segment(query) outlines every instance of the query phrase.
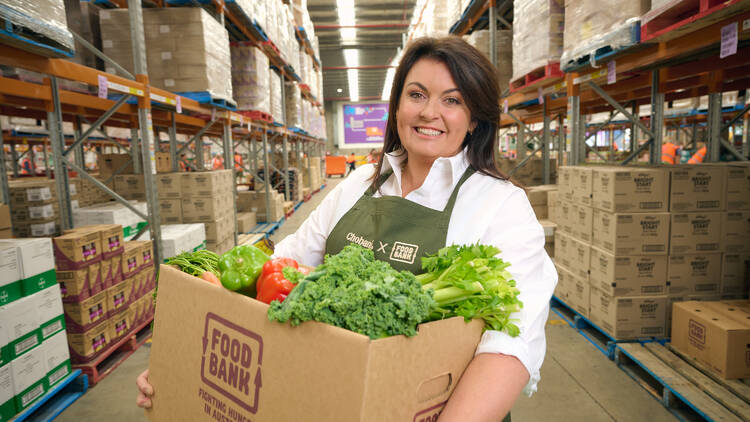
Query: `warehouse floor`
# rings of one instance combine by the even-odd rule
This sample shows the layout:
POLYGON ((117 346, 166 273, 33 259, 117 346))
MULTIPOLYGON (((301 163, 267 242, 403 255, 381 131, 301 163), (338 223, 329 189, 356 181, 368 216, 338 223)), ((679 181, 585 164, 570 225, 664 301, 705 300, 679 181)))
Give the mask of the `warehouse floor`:
MULTIPOLYGON (((594 421, 670 421, 677 420, 658 402, 585 339, 551 311, 546 330, 547 334, 548 349, 537 392, 532 398, 520 397, 512 410, 513 421, 542 421, 546 420, 563 421, 573 420, 594 421)), ((138 350, 120 366, 61 414, 57 420, 63 422, 77 422, 82 420, 147 421, 142 410, 135 406, 136 389, 135 378, 148 364, 150 343, 138 350)), ((327 181, 327 188, 302 205, 275 233, 271 240, 278 241, 295 230, 325 196, 342 179, 334 178, 327 181)))

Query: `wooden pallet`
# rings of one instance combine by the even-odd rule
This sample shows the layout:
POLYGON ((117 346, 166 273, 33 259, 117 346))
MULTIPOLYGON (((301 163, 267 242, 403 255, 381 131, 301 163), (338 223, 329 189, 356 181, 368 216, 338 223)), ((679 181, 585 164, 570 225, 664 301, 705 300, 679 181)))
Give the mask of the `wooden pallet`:
MULTIPOLYGON (((73 48, 36 32, 34 28, 30 28, 15 22, 10 19, 0 17, 0 43, 7 44, 17 48, 37 54, 45 57, 58 58, 69 58, 75 55, 73 48)), ((40 26, 46 23, 35 20, 40 26)))
POLYGON ((584 67, 589 66, 596 67, 600 63, 626 51, 630 52, 634 48, 639 45, 641 33, 640 26, 640 21, 634 21, 624 25, 597 38, 597 43, 589 43, 585 50, 579 48, 571 53, 576 55, 568 58, 565 53, 561 59, 561 67, 564 72, 571 72, 584 67), (611 43, 616 40, 616 43, 611 43))
POLYGON ((151 324, 153 320, 153 316, 139 325, 129 334, 117 342, 91 362, 73 365, 73 369, 79 369, 89 377, 89 384, 93 386, 100 381, 120 365, 131 355, 151 338, 152 333, 151 324))
POLYGON ((273 118, 270 114, 261 111, 253 110, 238 110, 237 113, 241 114, 253 121, 260 121, 269 123, 273 123, 273 118))
POLYGON ((26 409, 10 419, 11 422, 34 421, 50 421, 54 419, 68 407, 86 393, 89 385, 87 376, 83 375, 80 370, 74 370, 69 375, 62 379, 55 385, 44 395, 33 402, 26 409))
POLYGON ((710 376, 695 365, 693 361, 683 359, 670 348, 657 343, 639 344, 617 344, 615 359, 617 365, 658 400, 671 412, 683 420, 732 421, 750 421, 750 387, 742 382, 723 380, 715 374, 710 376))
POLYGON ((516 79, 510 82, 510 92, 526 91, 535 88, 545 82, 553 79, 562 78, 565 74, 561 71, 559 62, 551 62, 539 67, 516 79))
POLYGON ((674 0, 661 7, 650 11, 641 17, 641 42, 665 42, 721 21, 725 18, 750 9, 750 0, 674 0))

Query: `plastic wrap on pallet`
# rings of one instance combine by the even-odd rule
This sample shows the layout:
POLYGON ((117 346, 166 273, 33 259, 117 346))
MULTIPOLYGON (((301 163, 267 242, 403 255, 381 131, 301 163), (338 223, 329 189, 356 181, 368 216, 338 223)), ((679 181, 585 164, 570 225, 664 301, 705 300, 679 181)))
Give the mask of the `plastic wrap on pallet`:
POLYGON ((565 24, 563 50, 561 57, 561 64, 563 65, 589 54, 593 55, 597 49, 608 46, 615 50, 633 43, 632 27, 639 21, 641 16, 649 10, 651 0, 565 0, 565 24))
MULTIPOLYGON (((68 5, 66 9, 66 16, 69 30, 80 35, 81 37, 100 50, 102 50, 99 17, 100 7, 90 2, 75 2, 68 5)), ((75 43, 75 56, 69 60, 86 66, 99 69, 104 70, 103 61, 95 56, 93 52, 89 50, 77 41, 75 43)))
POLYGON ((651 0, 651 5, 650 10, 653 10, 658 9, 666 5, 671 3, 675 3, 675 0, 651 0))
MULTIPOLYGON (((512 42, 513 34, 511 30, 496 30, 496 41, 497 73, 499 86, 502 91, 508 88, 510 80, 512 76, 512 42)), ((472 33, 468 38, 468 42, 489 58, 489 54, 490 34, 489 30, 479 30, 472 33)))
POLYGON ((422 21, 425 25, 423 33, 427 36, 438 37, 448 35, 450 27, 455 23, 454 16, 455 14, 454 9, 457 3, 453 0, 433 0, 428 2, 423 12, 422 21))
POLYGON ((286 125, 289 127, 295 127, 302 128, 302 99, 300 89, 298 84, 293 82, 285 82, 285 95, 286 117, 286 125))
POLYGON ((284 117, 282 98, 281 99, 282 91, 281 84, 283 83, 280 75, 274 71, 269 71, 269 78, 270 82, 269 84, 270 112, 275 122, 285 124, 284 117))
POLYGON ((514 5, 513 44, 513 59, 512 63, 513 71, 512 80, 517 79, 546 64, 559 61, 562 51, 564 23, 564 5, 563 0, 515 0, 514 5))
POLYGON ((3 0, 0 4, 0 18, 55 42, 68 50, 74 50, 74 39, 67 26, 65 7, 63 0, 3 0))
MULTIPOLYGON (((225 28, 204 10, 199 8, 158 8, 143 10, 143 14, 147 64, 150 81, 154 86, 176 92, 193 92, 208 91, 214 96, 225 99, 232 99, 230 56, 228 34, 225 28)), ((130 36, 129 18, 127 8, 100 11, 103 52, 132 73, 134 69, 130 36)), ((115 73, 115 69, 109 66, 105 66, 108 73, 115 73)))
POLYGON ((230 46, 232 69, 232 91, 239 110, 255 110, 270 113, 269 82, 270 75, 269 62, 268 58, 261 50, 249 43, 238 43, 230 46))

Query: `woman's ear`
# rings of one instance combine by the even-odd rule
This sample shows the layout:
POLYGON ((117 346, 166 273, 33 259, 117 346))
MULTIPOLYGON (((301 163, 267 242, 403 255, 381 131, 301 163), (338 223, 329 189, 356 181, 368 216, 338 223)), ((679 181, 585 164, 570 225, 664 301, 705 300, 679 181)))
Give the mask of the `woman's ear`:
POLYGON ((477 125, 477 121, 476 120, 472 120, 470 123, 468 130, 469 134, 471 135, 476 128, 477 125))

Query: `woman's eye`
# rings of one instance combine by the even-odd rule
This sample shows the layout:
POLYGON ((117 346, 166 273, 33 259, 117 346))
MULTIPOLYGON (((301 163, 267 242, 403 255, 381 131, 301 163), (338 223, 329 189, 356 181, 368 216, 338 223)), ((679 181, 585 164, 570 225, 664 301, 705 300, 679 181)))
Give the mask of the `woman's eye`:
POLYGON ((456 98, 450 97, 446 99, 447 104, 456 105, 462 104, 459 102, 461 101, 456 98))
POLYGON ((415 99, 419 99, 423 97, 422 93, 415 91, 410 93, 409 94, 410 97, 415 99))

